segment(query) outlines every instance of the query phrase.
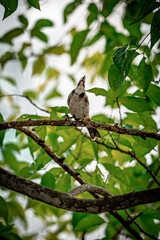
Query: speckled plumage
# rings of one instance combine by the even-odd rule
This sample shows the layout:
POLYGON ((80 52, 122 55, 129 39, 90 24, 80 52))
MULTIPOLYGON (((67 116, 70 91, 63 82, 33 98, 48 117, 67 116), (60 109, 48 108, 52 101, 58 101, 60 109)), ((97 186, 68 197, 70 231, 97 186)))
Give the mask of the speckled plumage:
MULTIPOLYGON (((75 119, 89 119, 89 102, 88 97, 85 91, 85 76, 81 78, 77 86, 69 95, 67 101, 69 108, 70 112, 75 119)), ((96 129, 92 128, 88 128, 88 130, 92 139, 93 139, 96 137, 100 138, 101 137, 99 133, 96 129)))

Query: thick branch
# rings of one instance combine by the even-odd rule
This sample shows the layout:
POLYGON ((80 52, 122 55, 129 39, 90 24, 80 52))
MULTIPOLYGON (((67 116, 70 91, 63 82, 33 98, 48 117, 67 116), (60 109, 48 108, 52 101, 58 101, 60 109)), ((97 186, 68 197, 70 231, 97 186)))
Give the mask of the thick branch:
POLYGON ((90 199, 81 199, 72 197, 70 193, 65 193, 61 192, 45 187, 27 179, 22 178, 11 173, 7 171, 0 167, 0 185, 7 188, 32 198, 58 208, 65 209, 71 211, 77 212, 94 213, 96 214, 108 211, 113 212, 111 211, 117 210, 124 209, 142 204, 150 203, 160 201, 160 188, 156 188, 151 190, 139 191, 121 195, 106 197, 108 198, 90 199))
POLYGON ((70 192, 71 196, 75 197, 81 193, 85 192, 86 191, 93 193, 95 193, 105 196, 103 197, 108 197, 112 196, 110 192, 106 189, 98 186, 88 184, 84 184, 80 186, 78 186, 78 187, 74 189, 70 192))
POLYGON ((58 126, 65 126, 82 127, 93 128, 115 132, 121 134, 131 135, 143 137, 141 138, 145 139, 148 137, 148 138, 152 138, 158 140, 160 140, 160 134, 157 133, 144 131, 129 129, 123 127, 119 127, 118 124, 112 125, 104 124, 92 121, 71 121, 67 119, 68 120, 52 120, 45 119, 41 120, 32 120, 20 121, 16 121, 0 123, 0 130, 3 130, 11 128, 17 128, 27 126, 41 126, 45 125, 58 126))

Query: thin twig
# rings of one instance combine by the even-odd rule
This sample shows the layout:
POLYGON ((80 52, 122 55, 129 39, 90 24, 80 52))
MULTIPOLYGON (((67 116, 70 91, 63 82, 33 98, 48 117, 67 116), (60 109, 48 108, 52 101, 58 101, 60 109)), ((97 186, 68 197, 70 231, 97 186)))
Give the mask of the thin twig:
POLYGON ((16 94, 6 94, 4 95, 0 95, 0 98, 5 97, 10 97, 8 96, 17 97, 21 97, 26 99, 35 107, 41 111, 42 111, 46 113, 50 113, 50 112, 36 105, 31 99, 31 98, 26 95, 16 94))
MULTIPOLYGON (((134 217, 133 219, 132 215, 131 217, 127 210, 125 210, 126 213, 131 220, 139 229, 139 230, 147 236, 155 240, 158 240, 156 237, 150 234, 143 230, 143 229, 135 220, 136 218, 140 216, 140 214, 134 217)), ((142 216, 142 213, 141 214, 142 216)))

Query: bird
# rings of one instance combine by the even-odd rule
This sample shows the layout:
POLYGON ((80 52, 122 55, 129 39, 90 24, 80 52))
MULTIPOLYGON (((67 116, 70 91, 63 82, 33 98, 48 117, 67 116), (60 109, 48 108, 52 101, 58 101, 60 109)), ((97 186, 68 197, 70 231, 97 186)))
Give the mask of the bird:
MULTIPOLYGON (((76 88, 72 90, 72 91, 69 95, 67 101, 71 115, 77 120, 83 120, 88 121, 90 120, 89 115, 89 102, 88 97, 85 91, 85 82, 86 76, 83 76, 79 81, 76 88)), ((91 139, 99 138, 100 139, 101 137, 100 133, 94 128, 87 128, 90 135, 91 139)))

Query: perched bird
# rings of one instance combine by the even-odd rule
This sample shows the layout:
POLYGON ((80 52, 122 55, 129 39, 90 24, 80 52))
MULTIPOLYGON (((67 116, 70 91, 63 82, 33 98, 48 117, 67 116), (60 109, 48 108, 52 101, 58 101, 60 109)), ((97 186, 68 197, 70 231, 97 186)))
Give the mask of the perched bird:
MULTIPOLYGON (((80 80, 76 88, 69 94, 67 102, 69 107, 70 112, 75 119, 88 121, 89 119, 89 101, 87 95, 85 91, 85 76, 83 76, 80 80)), ((94 139, 97 137, 98 138, 102 138, 97 130, 98 129, 92 128, 88 128, 89 133, 91 138, 94 139)))

